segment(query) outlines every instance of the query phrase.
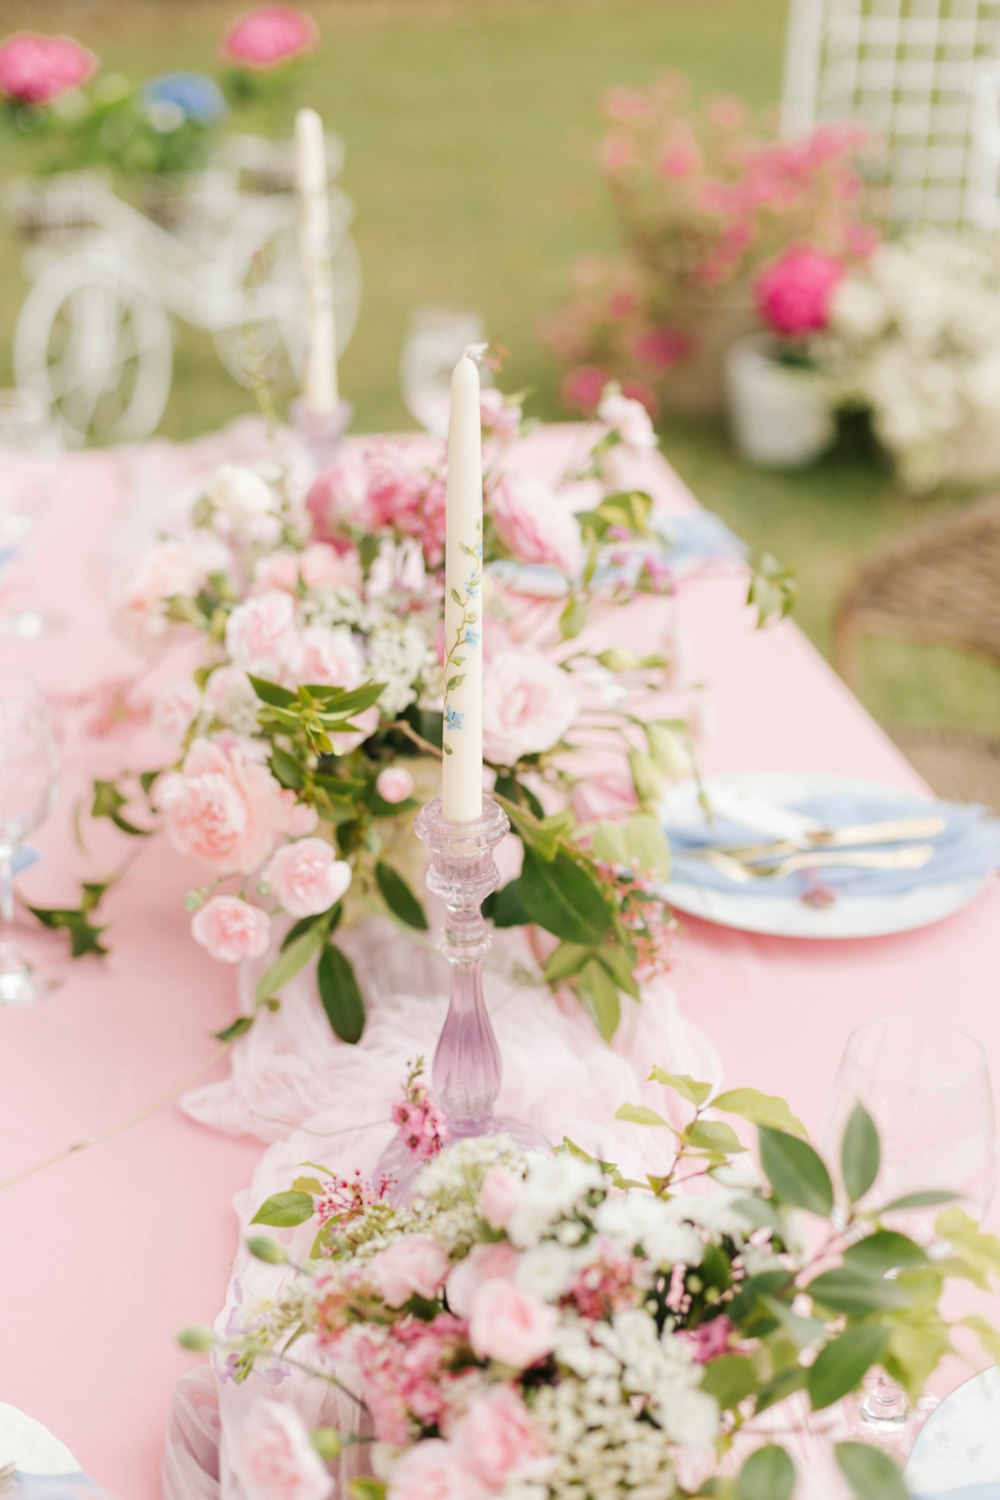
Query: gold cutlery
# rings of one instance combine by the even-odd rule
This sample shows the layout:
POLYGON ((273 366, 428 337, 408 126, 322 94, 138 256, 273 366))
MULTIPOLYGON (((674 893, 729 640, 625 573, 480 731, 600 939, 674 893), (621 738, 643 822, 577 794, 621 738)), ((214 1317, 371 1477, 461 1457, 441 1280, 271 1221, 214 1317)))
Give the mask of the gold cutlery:
POLYGON ((746 864, 729 853, 713 849, 700 851, 707 864, 736 883, 748 883, 757 879, 775 879, 802 870, 819 869, 833 866, 882 870, 913 870, 923 868, 932 858, 935 852, 932 844, 914 844, 898 850, 818 851, 802 851, 768 863, 746 864))
POLYGON ((13 1461, 0 1467, 0 1496, 6 1495, 13 1490, 16 1479, 16 1465, 13 1461))
POLYGON ((706 857, 715 851, 741 861, 750 861, 823 849, 845 848, 863 844, 904 842, 935 837, 947 827, 945 818, 938 816, 923 816, 868 824, 848 825, 831 829, 822 828, 804 832, 798 840, 782 840, 735 846, 685 850, 685 857, 706 857))

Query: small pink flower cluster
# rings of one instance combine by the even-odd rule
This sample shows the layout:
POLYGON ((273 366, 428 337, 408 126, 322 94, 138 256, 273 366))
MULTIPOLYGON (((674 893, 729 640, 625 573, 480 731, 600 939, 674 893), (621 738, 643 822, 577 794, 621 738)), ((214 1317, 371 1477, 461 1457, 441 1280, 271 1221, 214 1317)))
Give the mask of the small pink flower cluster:
POLYGON ((384 1173, 375 1186, 362 1176, 359 1168, 350 1179, 334 1176, 324 1180, 321 1185, 321 1192, 314 1197, 314 1212, 322 1226, 333 1220, 344 1223, 349 1223, 363 1216, 374 1203, 384 1201, 388 1193, 395 1185, 395 1179, 384 1173))
POLYGON ((643 1295, 640 1262, 607 1240, 602 1246, 600 1257, 582 1270, 570 1287, 565 1300, 586 1319, 596 1321, 609 1318, 617 1311, 638 1305, 643 1295))
POLYGON ((223 39, 223 53, 230 62, 255 71, 272 71, 314 50, 320 34, 314 20, 301 10, 283 4, 265 4, 252 9, 230 25, 223 39))
POLYGON ((399 1136, 413 1157, 418 1160, 428 1160, 439 1154, 448 1138, 448 1127, 444 1115, 427 1088, 418 1081, 423 1071, 422 1059, 411 1067, 403 1089, 403 1099, 393 1104, 392 1119, 399 1136))
POLYGON ((458 1355, 467 1349, 467 1327, 463 1321, 446 1312, 428 1322, 407 1318, 392 1325, 385 1337, 371 1337, 361 1334, 352 1344, 352 1353, 359 1370, 363 1398, 371 1413, 379 1440, 397 1445, 409 1440, 413 1419, 425 1426, 439 1426, 450 1408, 452 1382, 445 1377, 458 1355))
POLYGON ((597 871, 618 911, 622 924, 628 931, 636 953, 634 969, 635 978, 642 983, 649 982, 673 968, 677 924, 668 905, 659 893, 656 880, 635 867, 628 868, 599 861, 597 871))
POLYGON ((68 36, 50 36, 22 31, 9 37, 0 46, 0 92, 18 104, 45 105, 86 82, 97 68, 97 59, 91 51, 68 36))

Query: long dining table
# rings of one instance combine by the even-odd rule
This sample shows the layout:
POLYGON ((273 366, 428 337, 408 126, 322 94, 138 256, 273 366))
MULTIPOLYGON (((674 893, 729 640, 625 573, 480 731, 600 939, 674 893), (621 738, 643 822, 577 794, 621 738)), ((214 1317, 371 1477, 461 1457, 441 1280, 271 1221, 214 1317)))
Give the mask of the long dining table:
MULTIPOLYGON (((159 840, 135 840, 131 870, 105 897, 108 956, 67 960, 61 936, 50 941, 60 986, 36 1007, 0 1012, 0 1398, 42 1422, 73 1451, 86 1473, 118 1500, 153 1500, 161 1491, 161 1456, 174 1383, 193 1363, 174 1338, 184 1324, 212 1322, 223 1302, 239 1237, 232 1201, 245 1188, 274 1129, 241 1135, 197 1123, 176 1102, 185 1088, 224 1082, 232 1063, 212 1037, 238 1011, 235 977, 191 943, 183 897, 195 880, 193 867, 159 840)), ((189 445, 68 454, 54 472, 49 503, 14 583, 60 623, 38 641, 0 641, 0 651, 32 672, 52 697, 61 741, 62 785, 55 809, 31 841, 41 856, 18 883, 22 900, 48 907, 76 905, 78 882, 104 872, 127 850, 124 837, 102 826, 78 844, 76 809, 92 781, 162 756, 139 705, 178 669, 168 658, 141 663, 113 634, 107 590, 120 545, 152 491, 190 487, 223 457, 253 453, 260 437, 245 426, 189 445)), ((816 1131, 850 1029, 873 1016, 896 1013, 946 1020, 979 1036, 1000 1071, 1000 1013, 995 994, 1000 958, 1000 882, 992 875, 970 906, 938 924, 897 936, 845 941, 812 941, 754 935, 684 917, 670 982, 679 1017, 710 1042, 727 1081, 781 1094, 816 1131)), ((792 621, 757 631, 741 569, 728 566, 684 577, 669 604, 670 629, 683 644, 685 680, 699 684, 701 762, 705 770, 837 771, 920 790, 919 778, 792 621)), ((635 462, 635 476, 666 510, 683 513, 697 503, 663 457, 653 453, 635 462)), ((580 434, 569 425, 541 429, 528 440, 522 461, 556 473, 580 434)), ((596 1071, 604 1043, 581 1031, 596 1071)))

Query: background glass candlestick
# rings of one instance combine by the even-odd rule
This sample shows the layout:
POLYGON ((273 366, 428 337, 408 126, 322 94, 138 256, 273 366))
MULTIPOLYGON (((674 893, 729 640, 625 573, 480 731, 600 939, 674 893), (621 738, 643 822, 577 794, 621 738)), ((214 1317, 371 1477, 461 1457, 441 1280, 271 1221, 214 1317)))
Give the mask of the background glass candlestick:
MULTIPOLYGON (((522 1150, 552 1151, 544 1136, 525 1123, 493 1112, 502 1082, 502 1057, 485 1005, 482 976, 485 958, 492 945, 491 929, 481 913, 482 902, 500 883, 493 851, 510 830, 507 816, 492 799, 484 797, 480 819, 458 823, 443 818, 440 800, 428 802, 416 819, 416 831, 431 853, 427 887, 444 901, 447 913, 439 946, 450 966, 450 997, 447 1015, 434 1054, 432 1077, 433 1095, 446 1116, 450 1140, 503 1134, 522 1150)), ((401 1140, 393 1143, 379 1162, 379 1173, 390 1173, 399 1183, 393 1197, 402 1203, 410 1198, 414 1181, 425 1163, 415 1159, 401 1140)))

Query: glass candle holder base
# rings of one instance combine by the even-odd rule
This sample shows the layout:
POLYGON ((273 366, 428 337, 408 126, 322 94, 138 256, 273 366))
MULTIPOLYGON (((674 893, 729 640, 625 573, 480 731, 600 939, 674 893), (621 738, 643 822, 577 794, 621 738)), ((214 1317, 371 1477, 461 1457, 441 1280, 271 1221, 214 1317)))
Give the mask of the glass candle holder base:
POLYGON ((291 406, 292 425, 304 440, 316 470, 321 469, 333 459, 353 417, 353 405, 343 399, 328 413, 318 413, 310 409, 303 398, 299 398, 291 406))

